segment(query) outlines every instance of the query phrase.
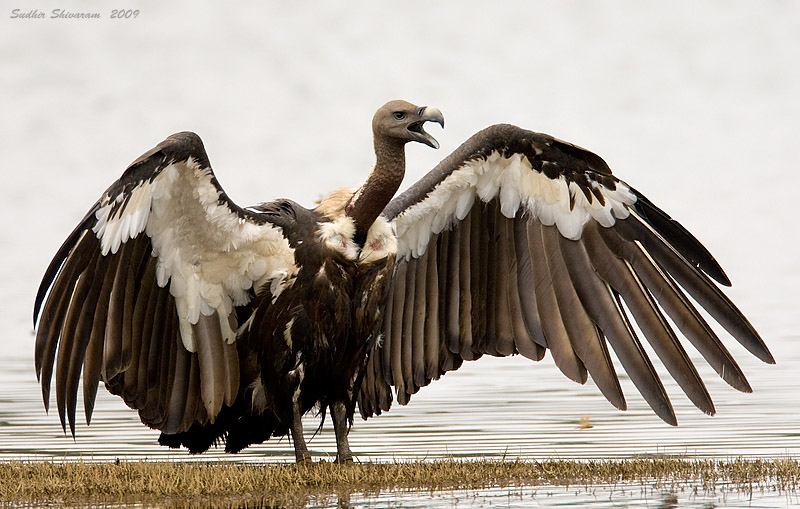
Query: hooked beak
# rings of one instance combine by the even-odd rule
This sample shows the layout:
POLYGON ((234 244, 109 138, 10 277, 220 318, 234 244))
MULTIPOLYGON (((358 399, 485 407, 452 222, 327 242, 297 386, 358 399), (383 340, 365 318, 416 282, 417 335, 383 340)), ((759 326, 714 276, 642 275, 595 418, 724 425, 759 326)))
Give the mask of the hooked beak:
POLYGON ((423 129, 424 122, 435 122, 444 128, 444 116, 438 108, 430 106, 417 107, 416 113, 419 119, 409 124, 408 128, 415 140, 425 144, 435 149, 439 149, 439 142, 423 129))

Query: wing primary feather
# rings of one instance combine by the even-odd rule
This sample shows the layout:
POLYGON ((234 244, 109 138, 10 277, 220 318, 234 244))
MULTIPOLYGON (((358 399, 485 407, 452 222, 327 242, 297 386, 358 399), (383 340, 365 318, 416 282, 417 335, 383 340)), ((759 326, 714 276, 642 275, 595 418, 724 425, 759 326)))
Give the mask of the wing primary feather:
MULTIPOLYGON (((639 391, 658 416, 670 425, 678 425, 673 409, 660 380, 629 322, 625 312, 619 301, 617 294, 608 283, 595 278, 580 278, 573 281, 584 306, 610 342, 624 368, 639 391)), ((590 229, 586 229, 582 237, 583 241, 579 245, 585 248, 585 252, 598 275, 606 273, 611 269, 603 266, 611 263, 605 245, 590 229)))
POLYGON ((188 353, 189 365, 187 388, 185 398, 185 407, 182 414, 181 424, 178 431, 183 432, 189 429, 197 417, 199 411, 202 406, 201 369, 199 365, 199 357, 197 353, 188 353))
MULTIPOLYGON (((608 263, 599 266, 598 274, 612 286, 622 297, 644 335, 671 375, 695 405, 707 414, 714 415, 714 405, 698 373, 670 327, 641 281, 628 263, 616 257, 609 248, 603 257, 608 263)), ((595 248, 600 249, 599 242, 594 244, 595 248)), ((586 232, 590 235, 596 235, 596 232, 586 232)))
POLYGON ((445 229, 439 236, 438 255, 439 303, 440 314, 439 319, 440 338, 439 347, 439 364, 437 377, 452 369, 460 359, 453 351, 458 351, 458 311, 460 295, 458 289, 458 263, 453 264, 451 258, 458 255, 458 246, 453 247, 452 237, 454 233, 445 229), (451 347, 451 339, 456 342, 451 347))
POLYGON ((170 300, 167 288, 161 288, 154 284, 152 290, 154 295, 150 295, 153 304, 152 315, 148 308, 148 315, 152 318, 152 323, 147 362, 147 393, 157 386, 160 379, 160 375, 164 358, 169 359, 169 355, 172 338, 169 334, 173 320, 174 310, 169 306, 170 300))
POLYGON ((375 371, 375 380, 376 384, 373 389, 375 394, 376 400, 374 403, 375 407, 375 413, 379 415, 382 411, 387 411, 391 408, 391 404, 393 400, 391 389, 384 379, 380 376, 381 372, 380 360, 377 356, 372 364, 375 371))
MULTIPOLYGON (((169 321, 169 335, 165 337, 166 344, 168 351, 167 362, 161 366, 161 370, 167 374, 162 377, 162 384, 164 388, 161 398, 161 402, 159 415, 161 419, 159 423, 159 429, 163 429, 170 415, 170 410, 171 398, 177 386, 185 393, 186 387, 186 381, 179 382, 177 375, 177 367, 183 357, 188 358, 188 352, 183 345, 180 330, 180 318, 175 314, 170 313, 171 317, 169 321)), ((167 295, 167 302, 174 302, 171 295, 167 295)))
POLYGON ((731 282, 720 265, 709 251, 684 227, 672 218, 643 195, 634 189, 631 189, 637 197, 634 207, 639 213, 641 218, 645 220, 685 258, 692 266, 700 269, 724 286, 731 286, 731 282))
POLYGON ((480 264, 478 259, 480 252, 474 247, 478 244, 472 240, 474 230, 473 222, 478 221, 476 210, 475 206, 465 219, 463 225, 457 229, 458 234, 456 238, 458 243, 459 295, 459 350, 453 353, 459 354, 463 360, 475 360, 473 345, 477 336, 474 324, 474 314, 473 303, 476 298, 475 288, 477 284, 480 264))
MULTIPOLYGON (((133 283, 134 295, 131 302, 130 325, 130 336, 127 348, 128 363, 124 363, 125 377, 122 398, 128 405, 134 408, 140 408, 137 402, 139 382, 144 370, 139 368, 145 364, 142 360, 142 351, 145 350, 145 357, 147 348, 144 339, 143 328, 147 326, 142 319, 147 306, 147 297, 150 293, 152 285, 143 284, 142 275, 146 268, 140 256, 139 263, 132 265, 138 267, 133 276, 133 283)), ((142 236, 132 242, 145 245, 150 244, 142 241, 146 237, 142 236)), ((125 344, 122 351, 126 350, 125 344)), ((147 338, 149 343, 149 334, 147 338)))
MULTIPOLYGON (((494 230, 496 242, 496 258, 495 263, 492 267, 496 274, 495 308, 494 312, 496 332, 496 353, 502 356, 507 356, 516 353, 514 324, 519 322, 510 298, 510 279, 516 280, 516 271, 511 262, 511 248, 509 244, 513 241, 512 220, 506 218, 495 206, 494 215, 495 225, 494 230)), ((515 293, 516 295, 516 284, 514 284, 515 293)))
POLYGON ((473 346, 478 337, 475 325, 475 302, 478 298, 476 288, 479 281, 478 271, 480 271, 479 252, 475 247, 478 243, 471 240, 475 231, 473 227, 473 222, 478 221, 477 213, 474 208, 468 216, 469 223, 460 228, 458 237, 459 247, 459 351, 455 353, 465 360, 474 360, 475 358, 473 346))
MULTIPOLYGON (((201 398, 211 422, 214 421, 222 406, 226 391, 225 382, 225 354, 223 350, 223 340, 219 319, 217 315, 206 316, 201 314, 197 323, 192 326, 196 342, 198 346, 197 353, 199 364, 198 378, 201 398)), ((194 415, 195 410, 189 414, 194 415)))
POLYGON ((427 290, 426 286, 427 280, 427 268, 429 256, 429 249, 417 259, 414 274, 414 286, 415 290, 413 304, 412 354, 412 373, 415 387, 422 387, 426 386, 428 382, 425 375, 425 331, 427 290))
MULTIPOLYGON (((163 330, 164 338, 160 345, 161 354, 158 358, 155 368, 148 364, 148 387, 147 399, 144 407, 139 409, 139 415, 143 423, 151 427, 158 429, 164 423, 166 414, 166 406, 169 397, 168 386, 173 371, 170 367, 171 348, 170 347, 171 339, 167 340, 167 336, 168 330, 163 330), (151 372, 157 379, 149 387, 151 372)), ((167 329, 171 329, 173 320, 169 319, 165 324, 167 329)), ((150 359, 150 353, 148 353, 148 363, 150 359)), ((159 298, 161 292, 157 291, 159 298)))
POLYGON ((167 405, 165 421, 161 429, 164 434, 175 434, 182 431, 182 427, 187 403, 187 396, 190 390, 189 382, 191 363, 191 354, 183 346, 178 344, 178 338, 171 338, 171 346, 170 357, 175 361, 170 363, 172 373, 170 377, 169 401, 167 405))
POLYGON ((541 360, 544 349, 535 344, 533 337, 527 326, 523 315, 521 298, 518 283, 519 271, 515 229, 519 216, 513 220, 507 220, 503 222, 504 229, 502 234, 505 239, 505 256, 508 269, 507 290, 508 306, 511 323, 513 330, 513 347, 515 351, 532 360, 541 360))
POLYGON ((75 345, 71 353, 69 364, 69 372, 67 376, 67 386, 66 390, 67 400, 68 419, 73 437, 75 436, 75 429, 78 386, 81 378, 81 374, 88 345, 90 341, 97 304, 103 285, 105 272, 109 263, 108 257, 99 256, 99 251, 96 251, 96 260, 89 265, 90 269, 87 274, 91 273, 92 281, 90 290, 82 304, 80 317, 75 334, 75 345))
POLYGON ((366 368, 359 401, 359 409, 363 417, 376 415, 381 412, 379 402, 378 389, 379 385, 382 381, 381 371, 376 364, 380 358, 377 354, 377 350, 373 350, 369 357, 366 368), (364 405, 362 408, 362 399, 364 405))
POLYGON ((105 273, 109 264, 109 258, 100 255, 96 250, 95 261, 89 265, 90 269, 86 274, 91 273, 92 280, 91 289, 83 302, 79 321, 75 333, 76 343, 71 354, 69 364, 69 372, 67 376, 67 406, 70 429, 74 438, 75 434, 75 410, 78 405, 78 387, 86 353, 92 334, 92 329, 98 304, 98 300, 102 291, 105 273))
POLYGON ((461 253, 462 249, 460 237, 462 229, 455 229, 447 233, 445 240, 446 247, 444 260, 446 261, 446 272, 444 272, 447 283, 446 290, 447 310, 445 332, 445 338, 450 354, 457 355, 461 350, 461 312, 463 293, 461 289, 461 282, 463 277, 469 278, 469 259, 461 259, 461 253), (466 273, 466 277, 461 275, 466 273))
MULTIPOLYGON (((86 236, 92 237, 89 231, 95 220, 95 213, 99 204, 95 204, 87 213, 81 221, 70 234, 58 250, 48 266, 38 289, 35 301, 33 313, 33 322, 36 327, 40 323, 38 320, 46 296, 49 290, 51 294, 55 286, 54 281, 58 279, 59 275, 64 272, 64 266, 76 248, 86 236)), ((78 257, 73 263, 80 261, 78 257)))
POLYGON ((525 324, 535 343, 533 349, 520 350, 521 354, 533 360, 542 360, 547 344, 543 330, 536 300, 535 284, 532 261, 532 255, 528 239, 527 223, 529 219, 526 214, 517 218, 514 222, 514 237, 515 251, 517 258, 517 282, 522 314, 525 324))
POLYGON ((498 357, 497 344, 500 339, 498 335, 499 328, 497 315, 498 305, 499 281, 500 277, 497 256, 498 244, 497 235, 495 229, 495 214, 500 213, 495 210, 497 201, 493 200, 483 206, 483 226, 481 230, 481 248, 485 242, 485 250, 486 258, 481 276, 485 279, 485 296, 483 303, 485 310, 485 333, 481 336, 482 341, 477 346, 478 352, 498 357))
MULTIPOLYGON (((356 401, 358 412, 364 421, 374 416, 380 415, 380 410, 378 407, 378 400, 377 391, 378 383, 382 382, 382 373, 380 367, 376 365, 376 361, 379 357, 374 357, 370 353, 365 364, 360 387, 357 392, 356 401), (376 380, 376 374, 381 378, 376 380)), ((373 352, 379 354, 378 349, 373 352)))
POLYGON ((66 315, 61 333, 61 337, 56 360, 56 399, 58 412, 63 431, 66 435, 66 384, 69 371, 68 367, 73 348, 75 330, 80 312, 81 304, 85 298, 91 284, 90 275, 87 268, 78 276, 72 296, 67 307, 66 315))
POLYGON ((425 378, 429 381, 439 378, 440 327, 439 318, 440 305, 438 271, 437 263, 438 257, 438 238, 434 238, 429 245, 427 253, 426 277, 425 316, 424 345, 425 378))
POLYGON ((719 375, 724 380, 733 387, 743 392, 753 392, 738 364, 710 327, 668 274, 663 271, 638 241, 624 241, 611 229, 603 228, 599 230, 605 242, 614 253, 621 258, 628 260, 645 287, 649 290, 679 329, 719 375))
MULTIPOLYGON (((647 321, 652 332, 647 331, 648 327, 639 324, 651 344, 650 337, 656 338, 659 333, 670 342, 654 340, 661 348, 655 347, 654 348, 667 369, 696 407, 709 415, 715 415, 715 408, 711 397, 703 381, 685 350, 661 311, 656 304, 653 296, 627 261, 628 272, 633 278, 639 289, 643 298, 634 297, 640 303, 629 308, 642 308, 645 315, 651 315, 647 321)), ((640 318, 636 316, 637 324, 640 318)))
POLYGON ((398 264, 394 280, 394 292, 392 321, 391 360, 390 364, 392 375, 392 379, 399 398, 405 393, 405 381, 403 374, 402 358, 404 327, 404 317, 406 293, 406 284, 407 262, 401 261, 398 264))
POLYGON ((374 349, 370 355, 367 363, 366 372, 360 395, 359 404, 359 409, 363 419, 365 419, 370 416, 379 415, 382 411, 380 400, 382 396, 381 391, 382 387, 385 383, 382 374, 382 369, 380 365, 381 358, 377 349, 374 349), (362 409, 362 400, 364 400, 364 406, 362 409))
POLYGON ((538 220, 530 220, 527 225, 528 233, 528 243, 531 254, 536 298, 538 311, 546 340, 556 365, 568 378, 579 383, 586 383, 586 370, 582 363, 573 350, 565 324, 569 317, 563 315, 558 305, 554 291, 555 277, 549 266, 547 248, 543 241, 544 229, 549 227, 543 227, 538 220))
POLYGON ((558 308, 562 312, 564 326, 574 352, 591 375, 595 383, 607 399, 618 408, 625 408, 625 402, 613 364, 604 340, 581 300, 574 283, 575 278, 598 278, 589 265, 580 263, 580 259, 570 255, 570 251, 574 251, 576 241, 569 240, 560 235, 556 227, 542 227, 542 240, 547 259, 547 263, 552 275, 553 291, 558 308), (563 316, 566 311, 569 315, 563 316))
POLYGON ((120 257, 111 291, 104 342, 102 378, 107 382, 114 378, 122 369, 123 357, 122 350, 123 334, 126 297, 126 276, 129 271, 132 252, 131 246, 124 246, 117 252, 120 257))
POLYGON ((661 395, 663 388, 645 353, 642 349, 622 315, 622 310, 618 305, 609 286, 594 273, 596 265, 603 263, 603 255, 594 251, 593 246, 584 240, 564 245, 571 249, 561 251, 569 254, 570 267, 582 267, 581 272, 593 277, 576 277, 572 279, 576 292, 592 320, 598 325, 614 349, 623 367, 651 407, 663 407, 661 395), (591 273, 586 271, 587 266, 593 268, 591 273))
POLYGON ((406 264, 406 281, 404 299, 402 334, 402 346, 401 357, 403 378, 405 385, 405 392, 409 395, 416 393, 416 387, 414 383, 413 372, 413 346, 414 320, 415 308, 414 304, 416 275, 417 259, 411 257, 406 264))
MULTIPOLYGON (((71 365, 72 361, 77 363, 77 369, 79 373, 82 359, 78 358, 78 352, 80 340, 78 334, 84 312, 84 305, 91 291, 93 284, 93 270, 97 262, 98 252, 94 251, 91 255, 78 279, 70 301, 62 332, 58 353, 56 372, 56 391, 58 411, 62 426, 66 434, 66 414, 69 413, 70 434, 75 435, 74 408, 68 411, 67 404, 71 387, 70 371, 74 371, 71 365)), ((77 392, 77 382, 74 388, 77 392)), ((75 381, 79 380, 76 375, 75 381)), ((87 313, 91 311, 87 309, 87 313)))
POLYGON ((648 396, 644 393, 643 395, 650 406, 661 419, 673 426, 677 426, 677 420, 673 408, 664 388, 649 359, 645 353, 624 308, 619 294, 609 287, 608 287, 614 298, 618 311, 635 343, 636 348, 640 351, 644 359, 653 375, 656 385, 650 387, 652 402, 647 400, 648 396))
POLYGON ((154 352, 151 348, 148 359, 148 396, 146 406, 140 410, 140 415, 144 421, 159 430, 167 419, 170 394, 174 377, 176 357, 178 350, 183 347, 178 331, 178 317, 172 306, 172 299, 167 288, 153 288, 158 294, 158 301, 156 305, 156 317, 160 309, 162 313, 164 328, 158 331, 154 326, 153 335, 158 336, 151 339, 151 344, 156 347, 155 351, 156 357, 152 363, 154 352))
MULTIPOLYGON (((239 391, 240 380, 239 361, 237 348, 235 343, 230 344, 223 340, 223 348, 225 371, 225 381, 226 385, 223 403, 229 406, 233 406, 239 391)), ((231 319, 231 328, 234 332, 238 328, 232 316, 231 319)))
MULTIPOLYGON (((373 389, 376 400, 373 403, 373 412, 378 415, 383 411, 388 411, 391 407, 392 401, 393 401, 391 389, 385 378, 381 376, 382 369, 380 365, 381 361, 381 358, 376 356, 371 363, 375 372, 374 378, 375 382, 373 389)), ((374 350, 373 355, 376 353, 374 350)))
POLYGON ((584 307, 584 302, 591 301, 597 297, 591 292, 606 292, 605 286, 596 274, 579 241, 573 241, 554 234, 560 249, 560 261, 567 273, 560 298, 568 309, 574 310, 581 332, 573 336, 575 351, 584 363, 594 382, 608 401, 621 410, 625 410, 627 406, 606 342, 595 324, 598 322, 597 313, 612 311, 608 306, 603 310, 601 306, 584 307))
POLYGON ((774 364, 774 359, 760 336, 738 308, 701 272, 689 263, 672 247, 632 212, 631 217, 617 222, 618 228, 622 235, 631 240, 639 240, 647 251, 665 272, 669 273, 703 308, 751 353, 766 363, 774 364))
POLYGON ((358 395, 358 404, 359 412, 364 420, 376 414, 376 409, 374 403, 376 399, 375 391, 376 383, 374 366, 378 351, 373 350, 368 353, 368 357, 364 371, 360 389, 358 395))
MULTIPOLYGON (((489 238, 486 219, 486 212, 482 202, 477 200, 471 212, 471 232, 469 240, 470 255, 472 263, 471 286, 470 286, 472 301, 471 305, 472 317, 472 339, 469 352, 465 352, 462 344, 462 357, 466 360, 476 360, 485 349, 487 326, 487 314, 489 259, 489 238)), ((462 236, 462 243, 466 240, 462 236)))
MULTIPOLYGON (((393 277, 389 283, 389 287, 385 307, 383 340, 379 347, 378 351, 374 352, 372 355, 380 354, 381 360, 380 367, 383 374, 383 378, 387 384, 393 385, 392 362, 393 335, 394 311, 394 294, 395 278, 393 277)), ((398 269, 396 265, 395 271, 398 269)))
POLYGON ((90 424, 99 382, 101 377, 106 320, 108 312, 109 298, 120 256, 108 255, 103 258, 108 261, 108 265, 102 275, 102 286, 94 312, 92 327, 84 358, 83 377, 83 394, 84 408, 87 425, 90 424))
POLYGON ((173 319, 162 317, 160 324, 162 328, 156 333, 156 322, 159 311, 162 307, 162 297, 165 301, 164 290, 155 285, 151 299, 155 301, 153 312, 154 325, 151 334, 146 370, 147 384, 145 403, 139 410, 139 414, 143 422, 155 428, 157 423, 163 422, 165 403, 164 386, 168 381, 169 372, 170 348, 171 337, 169 335, 173 319))
MULTIPOLYGON (((139 349, 133 353, 137 358, 135 362, 136 384, 127 395, 134 399, 135 408, 143 408, 147 405, 149 359, 153 338, 153 330, 156 325, 155 322, 156 305, 158 301, 157 285, 155 281, 155 259, 151 257, 146 265, 141 278, 142 289, 137 293, 133 322, 133 335, 139 338, 139 349)), ((163 323, 159 323, 157 326, 163 330, 163 323)))
POLYGON ((77 276, 81 270, 81 263, 90 258, 93 251, 92 237, 84 233, 77 242, 76 246, 64 262, 60 269, 50 291, 50 297, 45 304, 40 316, 42 325, 38 327, 35 344, 35 365, 37 376, 41 384, 42 392, 45 408, 49 410, 49 403, 50 387, 59 337, 62 331, 74 288, 77 282, 77 276))
MULTIPOLYGON (((126 371, 131 364, 137 342, 141 339, 134 337, 133 330, 134 326, 135 296, 141 283, 138 279, 142 262, 145 256, 149 257, 150 243, 147 236, 143 235, 127 241, 132 251, 125 277, 123 314, 121 364, 119 370, 126 371)), ((131 377, 127 375, 126 379, 131 377)))

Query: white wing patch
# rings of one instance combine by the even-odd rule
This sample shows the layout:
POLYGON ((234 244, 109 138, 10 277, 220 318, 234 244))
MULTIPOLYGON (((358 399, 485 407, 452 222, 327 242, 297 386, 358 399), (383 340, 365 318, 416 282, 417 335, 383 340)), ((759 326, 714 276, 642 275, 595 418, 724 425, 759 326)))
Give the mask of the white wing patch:
POLYGON ((201 314, 205 316, 218 315, 223 338, 230 344, 235 340, 235 331, 231 328, 228 318, 234 306, 246 304, 249 300, 248 290, 253 287, 260 288, 276 274, 296 274, 293 250, 279 228, 269 224, 260 225, 241 217, 220 200, 221 190, 211 182, 212 172, 190 159, 184 162, 170 164, 152 181, 143 181, 130 192, 127 204, 112 213, 115 203, 122 203, 126 196, 106 197, 96 214, 97 222, 93 229, 101 243, 102 254, 116 253, 121 244, 144 231, 151 239, 154 256, 158 257, 156 272, 158 286, 164 287, 169 283, 170 293, 175 299, 183 345, 191 352, 197 351, 191 326, 197 323, 201 314))
POLYGON ((612 226, 618 218, 626 218, 630 213, 628 207, 636 202, 636 197, 623 182, 618 181, 614 190, 594 181, 589 181, 591 185, 603 195, 605 204, 601 204, 597 199, 588 200, 578 185, 572 182, 568 183, 564 177, 552 179, 533 169, 527 158, 518 153, 507 158, 494 151, 485 159, 479 159, 468 162, 441 181, 424 200, 410 207, 394 219, 398 240, 398 254, 407 258, 424 254, 432 234, 437 234, 449 227, 457 220, 463 220, 471 209, 476 197, 487 203, 499 195, 500 209, 503 215, 509 218, 515 217, 520 207, 547 226, 556 225, 563 236, 573 240, 580 238, 583 227, 591 218, 608 227, 612 226))
MULTIPOLYGON (((354 240, 356 230, 354 221, 350 217, 343 215, 332 221, 318 223, 318 236, 330 249, 340 252, 347 260, 355 261, 359 264, 369 264, 396 254, 397 250, 397 238, 391 225, 383 216, 379 216, 369 228, 363 248, 359 246, 354 240)), ((323 273, 323 269, 319 270, 323 273)))
POLYGON ((359 252, 359 246, 352 240, 356 230, 354 221, 349 217, 343 215, 330 222, 322 222, 318 223, 318 233, 320 240, 324 243, 331 249, 340 252, 347 260, 354 261, 358 258, 359 252))
MULTIPOLYGON (((124 206, 117 205, 125 200, 126 194, 121 194, 99 209, 95 215, 97 222, 93 228, 93 230, 101 241, 101 248, 103 257, 109 253, 116 253, 121 245, 130 239, 135 237, 144 230, 148 220, 154 192, 160 188, 160 183, 142 183, 131 192, 128 203, 124 206), (111 213, 116 205, 117 212, 111 213)), ((112 198, 105 195, 104 202, 112 198)))
POLYGON ((393 230, 392 226, 383 216, 379 216, 371 226, 368 232, 365 243, 359 254, 359 264, 369 264, 396 254, 398 246, 397 238, 393 230))

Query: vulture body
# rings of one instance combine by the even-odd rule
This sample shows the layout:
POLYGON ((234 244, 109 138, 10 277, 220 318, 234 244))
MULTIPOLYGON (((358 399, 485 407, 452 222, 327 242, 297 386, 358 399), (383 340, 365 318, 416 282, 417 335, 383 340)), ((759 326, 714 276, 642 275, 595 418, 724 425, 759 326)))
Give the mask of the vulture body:
POLYGON ((589 374, 608 401, 622 410, 626 405, 608 349, 610 344, 628 375, 656 414, 669 424, 677 424, 671 404, 629 318, 629 314, 668 370, 695 405, 709 415, 715 412, 710 396, 666 317, 732 387, 749 392, 750 386, 732 356, 688 298, 687 293, 755 356, 769 363, 775 362, 755 329, 712 280, 726 286, 731 283, 712 255, 681 225, 613 174, 601 157, 567 142, 509 125, 496 125, 477 133, 403 194, 393 199, 405 173, 405 144, 414 140, 438 149, 438 142, 423 129, 424 122, 445 123, 438 109, 393 100, 379 109, 372 120, 376 164, 361 187, 336 191, 312 210, 285 199, 241 209, 228 198, 215 178, 199 136, 189 132, 174 134, 135 161, 98 200, 56 253, 41 282, 34 309, 36 370, 48 408, 53 373, 60 421, 74 435, 79 382, 82 376, 85 417, 89 424, 99 381, 138 412, 144 424, 162 431, 160 443, 201 453, 222 440, 230 453, 275 436, 291 435, 298 461, 309 460, 300 417, 312 409, 332 413, 339 462, 353 461, 347 437, 357 405, 363 419, 390 410, 394 392, 401 405, 433 379, 483 355, 521 355, 539 361, 549 349, 557 366, 571 379, 584 384, 589 374))

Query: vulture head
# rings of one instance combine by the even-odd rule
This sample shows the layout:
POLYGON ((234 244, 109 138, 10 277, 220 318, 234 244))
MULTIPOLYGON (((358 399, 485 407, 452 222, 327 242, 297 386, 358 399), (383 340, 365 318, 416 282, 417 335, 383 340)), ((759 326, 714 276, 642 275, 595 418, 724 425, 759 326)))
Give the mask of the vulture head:
POLYGON ((439 109, 431 106, 416 106, 406 101, 400 100, 394 100, 383 105, 375 114, 372 122, 373 132, 376 142, 382 139, 386 140, 399 141, 403 144, 412 141, 420 142, 436 149, 440 148, 438 142, 423 129, 424 122, 435 122, 444 127, 444 117, 439 109))
MULTIPOLYGON (((361 244, 366 238, 368 230, 392 198, 402 182, 405 172, 405 143, 413 141, 422 143, 437 149, 440 144, 422 128, 425 122, 435 122, 444 127, 444 117, 439 109, 431 106, 418 106, 402 100, 394 100, 385 104, 375 112, 372 123, 376 160, 375 165, 363 185, 350 196, 345 207, 345 213, 355 221, 357 243, 361 244)), ((324 199, 320 206, 324 209, 328 207, 324 199)))

